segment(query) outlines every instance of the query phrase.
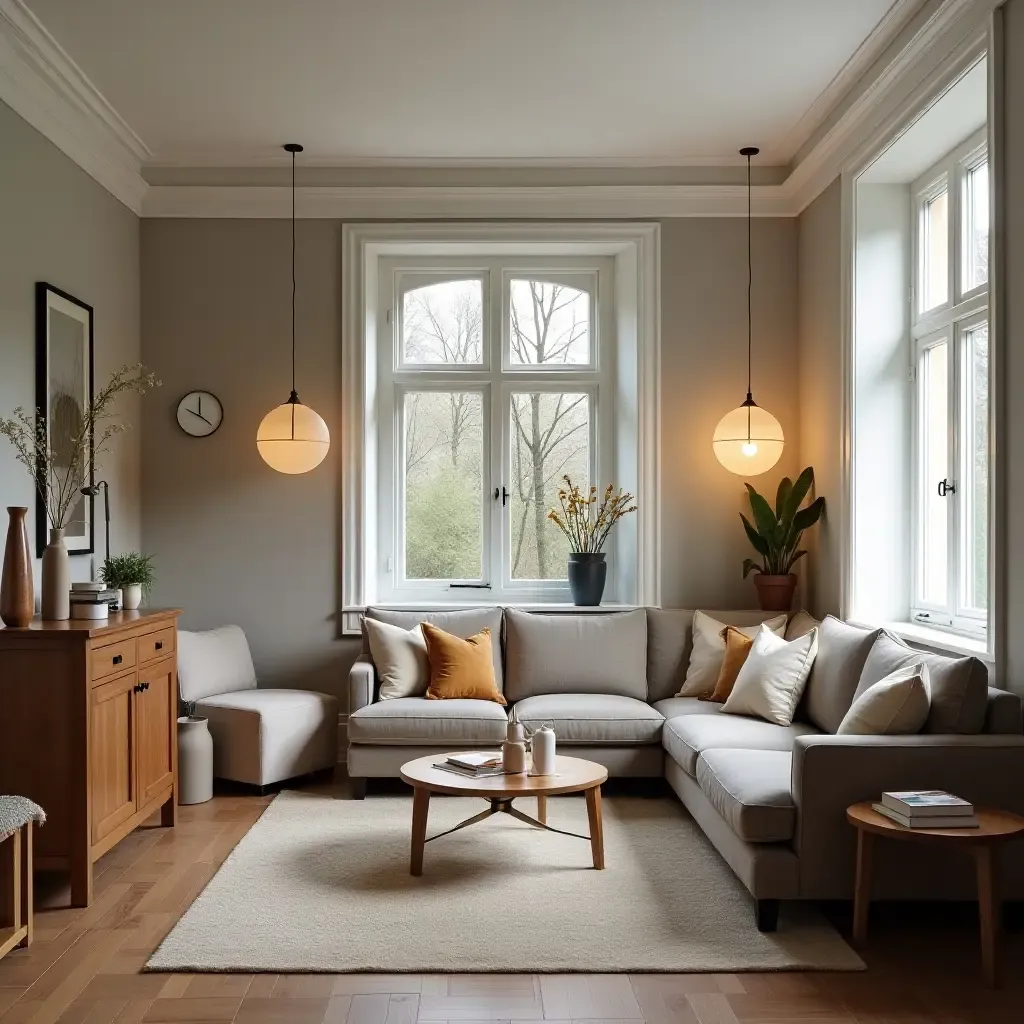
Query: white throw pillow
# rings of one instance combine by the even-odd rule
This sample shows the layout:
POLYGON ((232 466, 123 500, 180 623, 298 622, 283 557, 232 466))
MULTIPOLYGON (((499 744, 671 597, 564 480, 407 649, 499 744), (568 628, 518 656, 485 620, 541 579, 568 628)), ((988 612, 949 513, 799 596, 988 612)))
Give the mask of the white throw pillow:
MULTIPOLYGON (((698 697, 714 690, 723 663, 726 647, 722 633, 727 624, 717 620, 698 609, 694 614, 692 630, 693 643, 687 672, 682 689, 675 695, 681 697, 698 697)), ((783 614, 767 620, 762 623, 781 636, 786 628, 787 616, 783 614)), ((746 626, 736 626, 744 635, 754 638, 761 627, 762 622, 746 626)))
POLYGON ((379 690, 379 699, 384 700, 403 697, 424 696, 431 678, 425 640, 420 623, 410 630, 366 617, 365 622, 370 650, 380 683, 379 690))
POLYGON ((814 628, 794 641, 787 642, 763 624, 754 639, 753 645, 738 675, 732 691, 722 708, 722 712, 756 716, 778 725, 787 726, 791 724, 816 656, 818 644, 818 629, 814 628))
POLYGON ((928 666, 922 662, 899 668, 867 688, 853 703, 838 727, 837 735, 887 735, 916 734, 924 727, 930 711, 930 686, 928 666))

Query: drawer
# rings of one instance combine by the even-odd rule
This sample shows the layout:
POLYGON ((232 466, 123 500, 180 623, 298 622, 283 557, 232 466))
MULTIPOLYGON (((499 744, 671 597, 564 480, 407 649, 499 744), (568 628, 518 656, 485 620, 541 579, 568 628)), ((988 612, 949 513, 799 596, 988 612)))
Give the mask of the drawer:
POLYGON ((168 627, 138 637, 138 664, 143 664, 166 657, 175 651, 175 637, 176 631, 174 627, 168 627))
POLYGON ((122 673, 136 665, 136 642, 135 637, 104 646, 92 649, 90 653, 90 679, 95 680, 102 679, 115 674, 122 673))

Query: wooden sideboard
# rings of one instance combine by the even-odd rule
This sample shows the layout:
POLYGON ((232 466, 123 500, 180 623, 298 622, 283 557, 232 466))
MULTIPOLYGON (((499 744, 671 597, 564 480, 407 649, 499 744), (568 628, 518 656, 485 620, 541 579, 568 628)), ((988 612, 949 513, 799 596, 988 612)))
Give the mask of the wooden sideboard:
POLYGON ((119 612, 104 620, 34 621, 26 628, 0 628, 0 792, 29 796, 45 809, 48 822, 35 833, 35 869, 69 871, 72 905, 83 907, 91 903, 94 862, 158 810, 162 827, 175 824, 177 785, 177 685, 176 662, 178 609, 119 612))

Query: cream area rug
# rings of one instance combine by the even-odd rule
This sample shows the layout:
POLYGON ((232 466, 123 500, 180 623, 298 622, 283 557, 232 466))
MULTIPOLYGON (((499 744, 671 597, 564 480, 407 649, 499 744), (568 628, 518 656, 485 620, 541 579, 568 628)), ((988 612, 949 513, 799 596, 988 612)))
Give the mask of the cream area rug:
MULTIPOLYGON (((147 969, 164 971, 311 972, 723 972, 803 969, 858 970, 865 964, 812 906, 784 903, 778 932, 764 935, 755 929, 752 899, 682 807, 674 798, 615 797, 604 800, 606 871, 593 870, 589 842, 540 830, 501 814, 427 844, 422 877, 409 875, 411 797, 374 795, 361 802, 285 791, 275 799, 150 959, 147 969)), ((487 806, 482 800, 434 796, 429 807, 428 836, 441 832, 487 806)), ((548 823, 555 827, 587 835, 585 801, 574 796, 549 799, 548 823)), ((528 815, 535 812, 534 800, 517 802, 528 815)))

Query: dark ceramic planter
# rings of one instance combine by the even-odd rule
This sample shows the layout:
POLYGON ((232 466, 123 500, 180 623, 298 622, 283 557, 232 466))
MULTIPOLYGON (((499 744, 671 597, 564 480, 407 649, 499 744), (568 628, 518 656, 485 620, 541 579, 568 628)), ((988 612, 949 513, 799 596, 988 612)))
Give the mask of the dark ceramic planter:
POLYGON ((607 574, 607 564, 605 560, 605 553, 574 552, 569 554, 568 567, 568 577, 573 603, 577 606, 599 606, 601 601, 607 574))

